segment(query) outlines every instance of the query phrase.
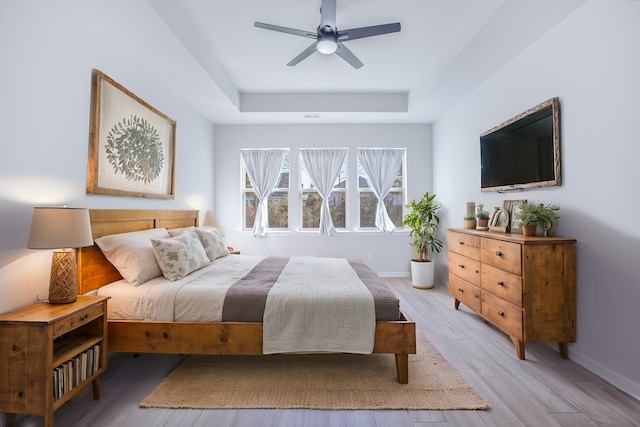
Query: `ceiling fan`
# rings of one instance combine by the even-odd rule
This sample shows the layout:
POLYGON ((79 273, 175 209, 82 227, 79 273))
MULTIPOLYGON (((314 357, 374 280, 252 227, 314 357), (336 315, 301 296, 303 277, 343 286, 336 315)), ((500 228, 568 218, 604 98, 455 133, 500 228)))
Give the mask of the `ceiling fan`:
POLYGON ((342 43, 351 40, 397 32, 401 30, 401 23, 394 23, 349 29, 345 30, 338 30, 336 24, 336 0, 322 0, 320 12, 321 16, 320 24, 315 32, 300 30, 255 21, 254 26, 259 28, 291 34, 310 38, 316 41, 287 64, 289 66, 294 66, 309 56, 316 51, 325 54, 331 54, 335 53, 352 66, 357 69, 365 65, 342 43))

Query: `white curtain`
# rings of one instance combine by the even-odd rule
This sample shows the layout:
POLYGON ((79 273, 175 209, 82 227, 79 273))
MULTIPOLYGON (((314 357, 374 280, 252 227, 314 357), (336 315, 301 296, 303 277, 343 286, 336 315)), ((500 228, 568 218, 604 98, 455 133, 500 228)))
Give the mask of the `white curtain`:
POLYGON ((337 177, 346 157, 347 149, 332 149, 301 149, 300 152, 307 171, 313 184, 318 191, 323 200, 321 208, 319 231, 321 235, 334 236, 336 232, 330 213, 328 199, 331 194, 337 177))
POLYGON ((395 227, 389 216, 383 201, 391 189, 402 163, 404 155, 404 149, 358 149, 358 153, 359 159, 367 176, 372 189, 378 200, 376 211, 375 222, 376 227, 385 232, 390 233, 394 231, 395 227))
POLYGON ((253 230, 253 236, 258 238, 264 236, 266 232, 268 213, 268 198, 277 184, 278 177, 279 177, 284 154, 283 150, 246 149, 241 151, 246 167, 247 173, 254 191, 259 201, 256 213, 253 230))

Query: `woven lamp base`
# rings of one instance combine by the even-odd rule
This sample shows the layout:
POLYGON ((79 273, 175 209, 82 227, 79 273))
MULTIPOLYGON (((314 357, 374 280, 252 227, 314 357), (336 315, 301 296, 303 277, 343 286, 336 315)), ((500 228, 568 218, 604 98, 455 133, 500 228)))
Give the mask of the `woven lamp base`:
POLYGON ((52 258, 50 279, 49 296, 49 302, 52 304, 62 304, 74 302, 77 298, 77 267, 76 262, 75 249, 61 249, 59 250, 54 250, 52 258))

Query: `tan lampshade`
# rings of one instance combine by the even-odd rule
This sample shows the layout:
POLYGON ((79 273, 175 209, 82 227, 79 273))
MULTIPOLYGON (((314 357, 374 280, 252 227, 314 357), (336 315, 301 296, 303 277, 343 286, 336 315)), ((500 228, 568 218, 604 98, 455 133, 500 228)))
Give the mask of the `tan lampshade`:
POLYGON ((93 246, 93 240, 88 209, 79 209, 59 207, 35 207, 27 247, 33 249, 54 249, 52 258, 49 289, 49 302, 53 304, 64 304, 76 301, 78 288, 77 273, 76 248, 89 246, 93 246))
POLYGON ((50 207, 35 207, 34 210, 27 248, 34 249, 52 249, 85 247, 93 245, 93 241, 88 209, 80 208, 50 207))

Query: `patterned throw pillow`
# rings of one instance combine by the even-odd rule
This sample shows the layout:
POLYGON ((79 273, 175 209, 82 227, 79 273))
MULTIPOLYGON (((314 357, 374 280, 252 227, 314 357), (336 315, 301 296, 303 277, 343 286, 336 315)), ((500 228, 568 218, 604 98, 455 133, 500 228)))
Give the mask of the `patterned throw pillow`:
POLYGON ((201 228, 191 227, 183 227, 185 228, 180 228, 168 230, 169 234, 172 236, 182 235, 189 232, 195 232, 206 252, 208 258, 211 262, 220 257, 229 255, 229 251, 221 235, 217 229, 212 227, 205 227, 201 228))
POLYGON ((218 230, 214 228, 204 229, 200 229, 196 228, 196 233, 201 242, 210 261, 214 261, 216 259, 230 254, 228 249, 221 235, 218 230))
POLYGON ((178 236, 162 239, 151 239, 154 254, 164 277, 171 281, 179 280, 190 273, 211 264, 204 249, 198 238, 194 232, 190 231, 178 236))

